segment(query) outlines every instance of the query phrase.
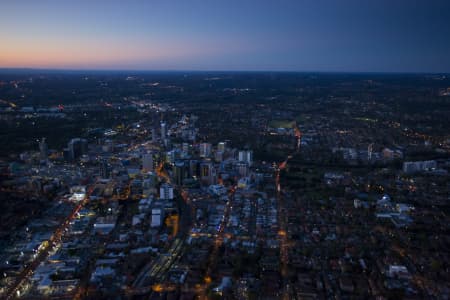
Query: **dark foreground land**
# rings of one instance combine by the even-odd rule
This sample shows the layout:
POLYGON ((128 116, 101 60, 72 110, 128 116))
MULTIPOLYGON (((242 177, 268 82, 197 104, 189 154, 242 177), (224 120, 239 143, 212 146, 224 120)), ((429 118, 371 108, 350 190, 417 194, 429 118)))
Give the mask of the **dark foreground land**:
POLYGON ((445 299, 450 297, 449 251, 450 137, 450 76, 443 74, 387 74, 172 72, 71 72, 35 70, 0 70, 0 275, 0 297, 50 297, 148 299, 216 299, 364 299, 445 299), (165 192, 173 188, 173 198, 165 192))

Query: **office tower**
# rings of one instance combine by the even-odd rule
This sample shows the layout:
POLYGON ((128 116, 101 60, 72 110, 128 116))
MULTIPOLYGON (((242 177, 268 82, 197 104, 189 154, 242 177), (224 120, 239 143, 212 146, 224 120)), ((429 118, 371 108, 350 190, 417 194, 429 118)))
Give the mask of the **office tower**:
POLYGON ((161 207, 157 207, 152 209, 151 222, 151 227, 153 228, 162 226, 164 217, 164 209, 161 207))
POLYGON ((157 142, 157 133, 155 129, 153 127, 152 132, 152 142, 155 143, 157 142))
POLYGON ((177 155, 176 156, 176 151, 174 150, 170 150, 172 151, 168 151, 166 152, 165 161, 168 163, 174 163, 176 159, 177 155))
POLYGON ((189 163, 189 176, 192 177, 199 177, 200 173, 199 170, 200 170, 199 166, 199 162, 196 160, 190 160, 189 163))
POLYGON ((165 141, 166 140, 166 136, 167 132, 166 124, 165 122, 161 122, 160 127, 161 125, 161 141, 165 141))
POLYGON ((217 150, 223 153, 224 151, 225 153, 226 143, 224 142, 219 142, 217 146, 217 150))
POLYGON ((204 157, 202 158, 209 157, 211 154, 211 147, 212 147, 210 143, 201 143, 200 146, 199 150, 200 154, 200 157, 204 157))
POLYGON ((200 165, 200 179, 202 184, 208 185, 215 184, 216 178, 216 174, 214 166, 212 162, 208 161, 206 162, 202 162, 200 165))
POLYGON ((108 163, 109 162, 105 159, 103 159, 100 164, 100 174, 101 178, 106 179, 108 179, 110 176, 110 169, 108 163))
POLYGON ((221 151, 216 151, 214 157, 215 161, 218 162, 222 162, 223 160, 223 152, 221 151))
POLYGON ((239 174, 241 177, 245 177, 248 176, 249 172, 249 167, 248 163, 244 162, 239 162, 237 163, 236 164, 236 169, 239 174))
POLYGON ((81 156, 87 153, 87 139, 75 138, 69 141, 67 151, 68 149, 68 159, 73 161, 77 159, 81 156))
POLYGON ((107 139, 106 141, 105 139, 103 146, 102 145, 102 150, 105 152, 113 152, 114 150, 114 141, 109 139, 107 139))
POLYGON ((172 200, 174 198, 173 193, 173 188, 170 184, 166 183, 165 183, 160 186, 160 199, 168 200, 172 200))
POLYGON ((188 176, 188 169, 184 161, 176 161, 172 169, 173 171, 173 175, 175 184, 180 185, 184 184, 183 183, 183 180, 187 178, 188 176))
POLYGON ((142 166, 143 170, 148 172, 149 171, 153 171, 154 169, 153 156, 151 153, 147 153, 142 155, 142 166))
POLYGON ((39 144, 40 156, 40 160, 42 161, 46 161, 48 157, 48 147, 45 138, 42 138, 39 144))
POLYGON ((250 166, 252 165, 253 157, 253 151, 249 150, 240 150, 238 154, 238 161, 241 162, 245 162, 250 166))
POLYGON ((412 173, 424 171, 428 170, 432 170, 437 168, 437 162, 434 160, 431 160, 427 161, 422 161, 408 162, 404 162, 403 165, 403 172, 408 173, 412 173))
POLYGON ((187 143, 182 143, 182 157, 187 157, 189 154, 189 144, 187 143))

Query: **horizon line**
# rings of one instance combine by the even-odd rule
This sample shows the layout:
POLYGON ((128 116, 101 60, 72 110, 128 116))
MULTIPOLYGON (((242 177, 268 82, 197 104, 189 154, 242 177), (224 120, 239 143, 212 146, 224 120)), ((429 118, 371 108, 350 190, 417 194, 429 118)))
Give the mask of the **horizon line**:
POLYGON ((297 73, 299 74, 304 73, 306 74, 311 73, 334 74, 394 74, 417 75, 421 74, 428 75, 450 75, 450 71, 443 72, 419 71, 356 71, 316 70, 286 70, 281 69, 271 70, 257 70, 245 69, 237 70, 215 69, 131 69, 125 69, 117 68, 119 69, 96 68, 56 68, 12 67, 0 67, 0 72, 9 71, 13 72, 16 71, 30 71, 67 72, 97 72, 106 73, 110 72, 121 73, 129 72, 144 73, 215 73, 297 73))

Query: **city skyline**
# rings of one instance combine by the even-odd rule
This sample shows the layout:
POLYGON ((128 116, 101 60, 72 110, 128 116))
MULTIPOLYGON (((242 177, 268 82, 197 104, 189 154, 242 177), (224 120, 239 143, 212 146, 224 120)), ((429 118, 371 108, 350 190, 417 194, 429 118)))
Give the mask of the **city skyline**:
POLYGON ((393 3, 382 1, 362 4, 358 1, 286 1, 281 4, 272 1, 220 2, 150 2, 133 1, 125 5, 118 1, 84 1, 75 3, 48 1, 37 3, 26 1, 15 1, 1 4, 0 23, 0 68, 72 69, 77 70, 143 70, 242 71, 308 71, 331 72, 450 72, 450 42, 446 37, 450 35, 450 21, 441 13, 450 7, 448 1, 397 1, 393 3))

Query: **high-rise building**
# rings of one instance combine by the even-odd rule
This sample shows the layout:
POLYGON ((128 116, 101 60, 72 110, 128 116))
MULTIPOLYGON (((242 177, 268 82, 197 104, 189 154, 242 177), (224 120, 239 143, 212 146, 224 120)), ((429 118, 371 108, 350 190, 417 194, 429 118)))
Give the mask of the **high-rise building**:
POLYGON ((238 161, 241 162, 245 162, 250 166, 252 165, 253 159, 253 151, 249 150, 240 150, 238 154, 238 161))
POLYGON ((189 155, 189 144, 187 143, 182 143, 182 157, 188 157, 189 155))
POLYGON ((167 200, 171 200, 174 198, 173 193, 173 188, 170 184, 166 183, 165 183, 160 186, 160 199, 167 200))
POLYGON ((103 144, 102 146, 102 150, 105 152, 113 152, 114 150, 114 141, 110 139, 106 139, 103 144))
POLYGON ((373 144, 371 144, 373 143, 369 144, 368 149, 368 161, 371 161, 372 160, 373 148, 373 144))
POLYGON ((223 153, 224 151, 225 153, 226 143, 224 142, 219 142, 217 146, 217 150, 223 153))
POLYGON ((73 161, 74 160, 78 159, 82 155, 87 153, 87 148, 88 144, 86 139, 76 138, 69 140, 67 151, 68 157, 68 159, 73 161))
POLYGON ((184 161, 177 161, 174 163, 173 170, 173 175, 175 183, 175 184, 180 185, 184 184, 183 183, 183 180, 187 178, 188 176, 188 169, 184 161))
POLYGON ((45 138, 42 138, 39 144, 40 156, 40 160, 42 161, 46 161, 48 157, 48 147, 45 138))
POLYGON ((209 161, 205 161, 200 164, 200 179, 202 184, 208 185, 215 184, 216 180, 216 172, 213 163, 209 161))
POLYGON ((189 163, 189 176, 192 177, 198 177, 200 175, 199 168, 199 162, 196 160, 190 160, 189 163))
POLYGON ((153 127, 152 132, 152 142, 155 143, 157 142, 157 133, 155 129, 153 127))
POLYGON ((437 167, 437 162, 434 160, 430 160, 428 161, 422 161, 408 162, 404 162, 403 165, 403 172, 408 173, 422 172, 423 171, 436 169, 437 167))
POLYGON ((165 122, 161 122, 160 124, 161 128, 161 140, 164 141, 166 140, 167 131, 166 124, 165 122))
POLYGON ((142 155, 142 167, 144 171, 153 171, 154 169, 153 155, 151 153, 147 153, 142 155))
POLYGON ((168 163, 174 163, 177 157, 177 152, 175 150, 171 150, 166 152, 165 161, 168 163))
POLYGON ((110 170, 108 162, 106 159, 103 159, 100 164, 100 174, 101 178, 106 179, 108 179, 110 176, 110 170))
POLYGON ((202 158, 209 157, 211 154, 211 147, 212 147, 210 143, 201 143, 199 147, 200 157, 204 157, 202 158))
POLYGON ((164 209, 161 207, 156 207, 152 209, 151 223, 151 227, 160 227, 162 224, 164 217, 164 209))
POLYGON ((221 151, 216 151, 214 157, 215 161, 218 162, 222 162, 223 160, 223 152, 221 151))
POLYGON ((247 162, 238 162, 236 165, 236 169, 240 176, 240 177, 244 177, 248 176, 249 172, 249 166, 247 162))

